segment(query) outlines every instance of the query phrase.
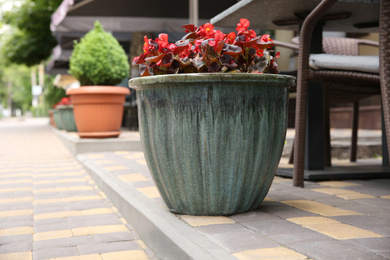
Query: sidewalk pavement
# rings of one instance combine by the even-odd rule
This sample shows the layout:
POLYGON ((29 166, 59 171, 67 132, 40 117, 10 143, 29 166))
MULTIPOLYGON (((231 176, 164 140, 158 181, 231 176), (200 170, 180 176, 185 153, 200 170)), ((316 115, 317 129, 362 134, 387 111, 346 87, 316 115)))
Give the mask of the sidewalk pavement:
MULTIPOLYGON (((78 155, 77 158, 112 203, 131 226, 129 234, 136 238, 122 241, 121 246, 139 245, 140 237, 147 246, 124 250, 129 253, 134 252, 161 259, 331 259, 390 259, 390 179, 305 182, 305 189, 292 187, 291 179, 276 177, 266 199, 256 211, 224 217, 189 216, 169 213, 152 180, 141 151, 114 151, 110 152, 94 152, 78 155)), ((106 255, 99 251, 105 246, 90 246, 79 243, 64 243, 59 246, 60 241, 66 241, 66 230, 71 238, 80 239, 86 237, 76 232, 85 221, 69 221, 74 217, 63 215, 63 212, 84 212, 90 209, 104 208, 101 202, 97 205, 90 201, 83 204, 69 203, 61 201, 46 207, 41 207, 38 202, 59 197, 77 197, 92 196, 84 194, 81 187, 91 187, 94 194, 101 194, 80 166, 64 149, 47 126, 40 125, 20 132, 29 138, 21 138, 16 128, 9 132, 5 131, 0 120, 0 186, 0 193, 16 199, 0 199, 0 230, 5 236, 0 233, 0 260, 8 253, 25 252, 36 259, 49 258, 55 256, 43 254, 68 252, 68 256, 80 254, 106 255), (46 168, 51 172, 83 172, 84 183, 77 181, 65 184, 61 182, 47 184, 38 182, 47 181, 40 178, 47 174, 46 168), (50 217, 49 222, 53 222, 53 216, 48 212, 54 212, 55 216, 62 219, 50 225, 44 219, 39 219, 41 215, 50 217), (55 195, 43 196, 48 188, 59 189, 55 195), (19 235, 6 235, 14 231, 14 227, 28 233, 19 235), (52 230, 62 230, 54 233, 57 240, 45 235, 52 230), (48 243, 38 242, 41 232, 48 243), (32 152, 25 148, 27 144, 38 149, 32 152), (13 142, 20 143, 19 148, 12 149, 13 142), (17 198, 24 198, 29 202, 19 202, 17 198), (46 229, 39 229, 44 223, 49 225, 46 229), (20 220, 14 219, 20 217, 11 214, 23 214, 20 220), (65 185, 70 191, 61 191, 65 185), (7 148, 3 149, 3 139, 7 148), (83 251, 84 246, 91 251, 83 251), (44 245, 47 251, 41 251, 44 245)), ((115 223, 91 224, 89 226, 112 225, 117 226, 121 217, 115 217, 115 223)), ((106 208, 114 207, 106 199, 106 208)), ((97 234, 89 234, 89 242, 97 234)), ((124 249, 113 249, 114 253, 124 249)), ((106 230, 102 227, 93 230, 106 230)), ((76 176, 66 176, 72 179, 76 176)))
POLYGON ((59 140, 48 124, 48 120, 0 120, 0 260, 54 259, 155 259, 154 254, 145 244, 98 187, 81 165, 70 153, 59 140))

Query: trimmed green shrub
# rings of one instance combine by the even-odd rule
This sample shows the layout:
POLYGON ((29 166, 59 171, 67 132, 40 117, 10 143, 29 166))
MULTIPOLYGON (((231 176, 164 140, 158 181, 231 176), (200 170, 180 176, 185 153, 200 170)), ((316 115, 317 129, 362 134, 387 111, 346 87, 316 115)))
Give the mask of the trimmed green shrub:
POLYGON ((70 73, 80 81, 81 86, 86 85, 116 85, 129 75, 129 63, 127 55, 116 39, 109 33, 105 32, 99 21, 96 21, 93 30, 89 31, 79 42, 75 41, 74 49, 70 59, 70 73))

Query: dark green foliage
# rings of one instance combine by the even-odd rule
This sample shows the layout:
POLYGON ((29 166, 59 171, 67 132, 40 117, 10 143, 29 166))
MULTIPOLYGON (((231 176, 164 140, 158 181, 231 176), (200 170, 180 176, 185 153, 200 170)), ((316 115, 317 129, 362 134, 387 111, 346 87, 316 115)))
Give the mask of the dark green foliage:
POLYGON ((3 47, 3 52, 7 61, 11 63, 22 64, 29 66, 35 65, 50 57, 52 49, 57 43, 50 30, 51 15, 57 8, 62 1, 63 0, 27 0, 20 8, 4 13, 3 22, 16 27, 14 34, 9 37, 3 47))
POLYGON ((129 64, 127 56, 125 52, 116 39, 109 33, 105 32, 101 24, 97 20, 95 23, 95 28, 89 32, 82 38, 80 42, 75 42, 74 49, 70 61, 70 73, 80 81, 81 85, 116 85, 129 75, 129 64))
POLYGON ((53 107, 53 105, 57 103, 64 97, 66 97, 65 90, 62 88, 56 87, 52 85, 51 85, 45 88, 45 98, 44 96, 45 102, 50 106, 48 107, 53 107))

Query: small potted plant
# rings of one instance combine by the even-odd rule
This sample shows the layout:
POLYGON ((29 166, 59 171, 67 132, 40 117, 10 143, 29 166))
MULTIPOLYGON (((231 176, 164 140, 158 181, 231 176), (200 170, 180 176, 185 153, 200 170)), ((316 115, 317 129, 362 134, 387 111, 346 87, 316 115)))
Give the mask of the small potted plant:
POLYGON ((70 95, 72 103, 74 107, 74 115, 78 131, 78 135, 83 138, 97 138, 116 137, 120 135, 120 129, 123 113, 123 105, 125 101, 125 96, 131 93, 128 88, 120 87, 112 87, 124 80, 129 74, 129 64, 127 55, 116 39, 110 34, 105 31, 100 23, 96 21, 93 29, 84 36, 79 42, 75 42, 74 49, 70 59, 70 73, 80 81, 81 87, 68 89, 66 93, 70 95))
POLYGON ((61 100, 56 106, 56 110, 58 111, 60 120, 61 120, 64 131, 65 130, 68 132, 77 132, 77 127, 75 123, 73 110, 73 106, 69 97, 65 97, 61 99, 61 100))
POLYGON ((139 64, 141 77, 129 80, 129 86, 136 90, 141 139, 147 163, 156 185, 163 199, 171 211, 183 214, 202 215, 228 215, 253 209, 259 206, 268 192, 280 159, 285 139, 287 124, 287 111, 289 87, 295 84, 295 77, 278 74, 276 60, 279 54, 272 57, 269 50, 274 44, 268 35, 257 36, 253 30, 248 29, 250 21, 241 19, 236 32, 225 34, 217 30, 209 23, 203 25, 198 28, 193 25, 183 26, 187 32, 183 39, 175 43, 169 43, 167 34, 160 34, 156 40, 145 38, 144 53, 134 59, 133 64, 139 64))

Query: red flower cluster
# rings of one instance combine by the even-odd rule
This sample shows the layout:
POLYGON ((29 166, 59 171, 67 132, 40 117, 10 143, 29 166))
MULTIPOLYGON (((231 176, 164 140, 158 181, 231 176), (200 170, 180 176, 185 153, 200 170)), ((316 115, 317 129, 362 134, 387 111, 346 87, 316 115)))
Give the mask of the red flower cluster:
POLYGON ((209 23, 202 25, 198 28, 191 24, 183 26, 187 34, 182 39, 175 43, 168 43, 168 34, 160 34, 155 40, 144 37, 145 43, 143 49, 145 53, 133 59, 133 65, 139 65, 140 72, 141 76, 146 76, 164 74, 189 73, 210 72, 229 72, 270 73, 277 74, 277 65, 274 59, 280 57, 278 52, 273 58, 269 53, 268 49, 275 45, 268 34, 257 36, 254 30, 248 30, 250 23, 247 19, 240 19, 236 29, 237 33, 233 32, 226 34, 218 30, 215 30, 213 25, 209 23))
POLYGON ((71 103, 70 97, 63 97, 62 99, 53 106, 53 108, 56 108, 61 105, 70 105, 71 103))

